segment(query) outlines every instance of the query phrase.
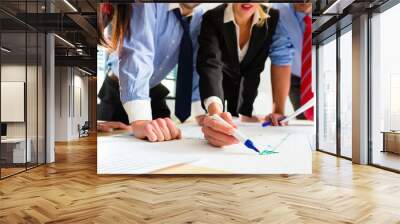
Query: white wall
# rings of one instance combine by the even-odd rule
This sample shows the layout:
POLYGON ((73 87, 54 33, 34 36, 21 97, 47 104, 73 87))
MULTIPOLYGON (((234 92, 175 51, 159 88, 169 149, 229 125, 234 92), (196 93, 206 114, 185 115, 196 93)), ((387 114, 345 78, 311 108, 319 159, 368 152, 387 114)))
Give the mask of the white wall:
MULTIPOLYGON (((25 82, 25 73, 26 75, 25 68, 26 70, 25 65, 20 65, 17 64, 13 65, 2 65, 1 68, 1 80, 4 81, 12 81, 25 82)), ((25 137, 25 123, 23 122, 10 122, 12 123, 7 123, 7 137, 25 137)), ((8 108, 1 108, 1 110, 5 110, 8 108)), ((30 69, 29 67, 28 70, 30 69)))
POLYGON ((69 98, 68 93, 69 78, 67 74, 69 69, 66 67, 56 67, 55 70, 55 141, 67 141, 68 137, 68 123, 67 125, 68 119, 65 117, 69 116, 68 111, 68 102, 69 98))
MULTIPOLYGON (((25 77, 26 79, 26 70, 28 73, 27 102, 27 111, 28 111, 27 115, 27 119, 29 123, 28 126, 28 136, 29 138, 30 129, 36 130, 36 122, 37 118, 36 109, 37 105, 36 92, 36 81, 31 76, 33 73, 36 78, 36 66, 29 66, 25 67, 25 65, 11 64, 6 65, 2 65, 1 70, 1 81, 8 82, 15 82, 13 81, 22 82, 26 82, 25 77)), ((7 122, 7 133, 8 137, 25 137, 25 122, 7 122)), ((7 110, 7 108, 1 108, 1 110, 7 110)), ((43 105, 39 105, 40 108, 43 105)))
MULTIPOLYGON (((254 111, 253 113, 257 115, 264 115, 268 114, 272 112, 272 94, 271 77, 270 68, 271 64, 269 58, 266 63, 265 68, 261 75, 261 80, 259 88, 259 93, 256 99, 254 106, 254 111)), ((293 108, 289 98, 288 99, 286 103, 285 112, 286 114, 290 114, 293 112, 293 108)))
MULTIPOLYGON (((32 161, 35 162, 37 157, 40 163, 44 163, 45 137, 45 133, 44 100, 45 96, 44 83, 44 76, 41 66, 34 66, 22 64, 3 64, 1 67, 1 82, 24 82, 26 86, 26 109, 23 105, 21 112, 27 115, 27 120, 22 122, 7 122, 7 137, 12 138, 25 138, 25 134, 29 140, 31 149, 32 161), (39 156, 36 156, 38 152, 39 156)), ((13 113, 12 108, 1 108, 2 112, 13 113)), ((21 94, 24 94, 24 90, 22 90, 21 94)))
POLYGON ((74 90, 72 98, 74 99, 74 106, 72 116, 73 114, 73 119, 70 121, 72 122, 71 127, 72 125, 71 135, 75 138, 79 135, 77 125, 78 127, 78 124, 82 126, 85 122, 86 121, 88 121, 88 104, 89 106, 88 97, 88 79, 87 77, 83 77, 75 74, 74 79, 74 90))
POLYGON ((55 107, 55 124, 56 128, 55 139, 57 141, 70 141, 79 137, 78 129, 78 125, 83 125, 85 121, 88 121, 88 78, 82 75, 85 75, 75 68, 67 67, 56 67, 56 76, 55 107))

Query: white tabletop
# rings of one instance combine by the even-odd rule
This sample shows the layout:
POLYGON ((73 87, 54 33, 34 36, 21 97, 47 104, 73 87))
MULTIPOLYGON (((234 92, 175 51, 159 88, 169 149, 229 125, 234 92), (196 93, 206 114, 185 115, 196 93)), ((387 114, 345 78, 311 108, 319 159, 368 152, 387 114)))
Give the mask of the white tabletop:
MULTIPOLYGON (((18 143, 25 142, 25 138, 10 138, 6 137, 8 138, 3 138, 1 139, 1 143, 14 143, 12 144, 18 143)), ((28 140, 29 142, 29 139, 28 140)))
MULTIPOLYGON (((279 153, 262 156, 240 144, 219 148, 211 147, 204 138, 198 125, 181 125, 183 139, 168 142, 152 143, 143 140, 139 140, 128 134, 98 137, 97 153, 99 174, 135 174, 158 173, 157 171, 184 164, 203 169, 193 169, 193 174, 202 174, 205 169, 210 169, 222 174, 230 173, 235 174, 310 174, 312 170, 312 161, 311 138, 314 128, 306 124, 302 124, 283 127, 274 127, 262 128, 260 123, 243 123, 237 122, 240 130, 255 142, 260 149, 274 149, 279 153)), ((173 169, 171 174, 188 173, 184 170, 173 169)))

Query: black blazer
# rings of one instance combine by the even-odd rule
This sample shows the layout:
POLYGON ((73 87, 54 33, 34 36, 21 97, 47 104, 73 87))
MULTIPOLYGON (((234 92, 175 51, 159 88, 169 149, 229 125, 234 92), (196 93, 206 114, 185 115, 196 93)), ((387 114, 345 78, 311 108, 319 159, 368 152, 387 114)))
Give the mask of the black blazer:
MULTIPOLYGON (((228 100, 228 111, 236 116, 239 114, 250 116, 252 115, 254 101, 258 93, 257 91, 260 80, 260 73, 264 70, 264 66, 269 53, 270 46, 272 42, 272 38, 279 18, 279 12, 271 8, 269 12, 270 17, 263 26, 253 26, 247 53, 240 64, 238 57, 236 32, 234 22, 223 23, 224 12, 227 5, 223 4, 205 13, 203 17, 200 34, 198 38, 199 44, 199 48, 197 60, 197 70, 200 77, 199 84, 202 104, 207 97, 216 96, 224 101, 228 100)), ((267 11, 267 7, 262 6, 265 11, 267 11)))

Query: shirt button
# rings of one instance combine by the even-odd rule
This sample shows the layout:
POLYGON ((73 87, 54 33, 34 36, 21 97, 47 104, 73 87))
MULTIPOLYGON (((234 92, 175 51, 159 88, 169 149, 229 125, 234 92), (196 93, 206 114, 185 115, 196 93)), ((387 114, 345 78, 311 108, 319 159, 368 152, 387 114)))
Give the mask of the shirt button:
POLYGON ((172 40, 172 43, 175 44, 175 40, 172 40))
POLYGON ((169 57, 169 55, 166 55, 167 60, 169 57))

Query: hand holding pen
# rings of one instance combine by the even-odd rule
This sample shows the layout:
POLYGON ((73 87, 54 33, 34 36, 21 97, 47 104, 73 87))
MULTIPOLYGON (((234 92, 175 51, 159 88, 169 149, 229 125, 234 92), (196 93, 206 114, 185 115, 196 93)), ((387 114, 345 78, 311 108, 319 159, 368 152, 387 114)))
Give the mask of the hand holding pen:
MULTIPOLYGON (((260 153, 259 149, 255 146, 253 141, 239 130, 235 128, 231 134, 238 140, 248 148, 258 153, 260 153)), ((216 121, 220 123, 220 124, 224 124, 226 126, 230 126, 230 124, 218 115, 216 114, 214 114, 211 118, 216 121)))
POLYGON ((287 126, 288 124, 288 122, 281 122, 285 117, 284 115, 277 113, 272 113, 268 115, 267 115, 262 123, 274 126, 287 126))
POLYGON ((229 112, 223 112, 219 113, 214 113, 219 116, 228 123, 222 123, 214 119, 213 119, 211 115, 205 117, 203 121, 202 130, 205 138, 210 144, 214 146, 221 147, 225 146, 239 143, 238 139, 236 139, 233 135, 236 126, 233 122, 232 117, 229 112))
MULTIPOLYGON (((279 119, 278 118, 278 122, 281 124, 284 124, 288 122, 289 120, 293 119, 300 114, 304 112, 310 108, 314 105, 314 98, 311 99, 297 110, 295 112, 288 116, 287 117, 283 116, 279 119)), ((273 122, 269 121, 267 121, 262 124, 263 127, 267 127, 271 125, 274 125, 273 122)))

